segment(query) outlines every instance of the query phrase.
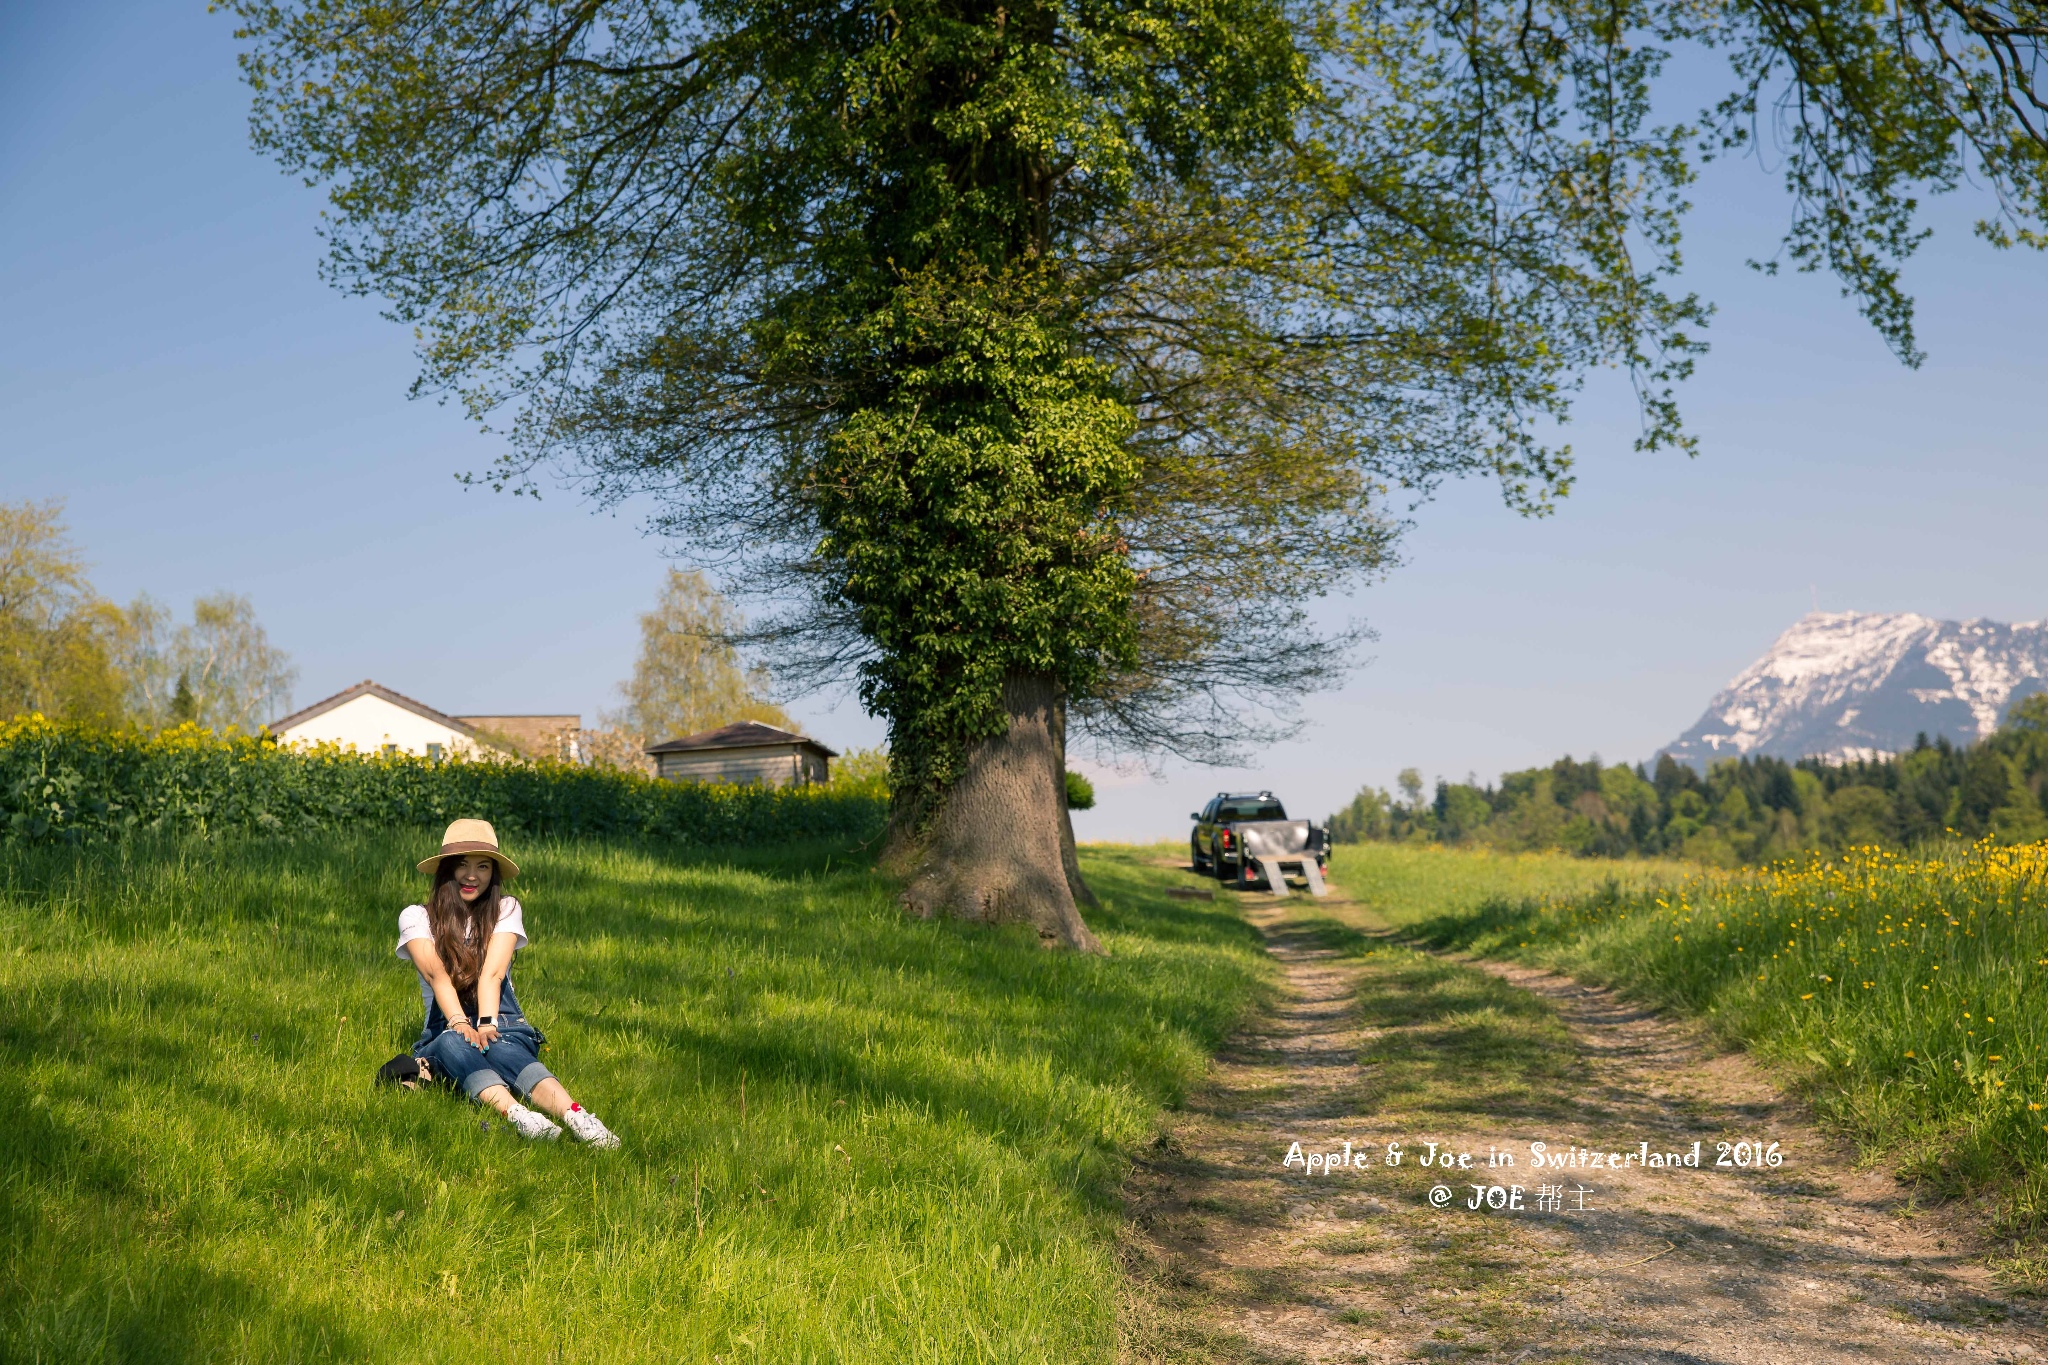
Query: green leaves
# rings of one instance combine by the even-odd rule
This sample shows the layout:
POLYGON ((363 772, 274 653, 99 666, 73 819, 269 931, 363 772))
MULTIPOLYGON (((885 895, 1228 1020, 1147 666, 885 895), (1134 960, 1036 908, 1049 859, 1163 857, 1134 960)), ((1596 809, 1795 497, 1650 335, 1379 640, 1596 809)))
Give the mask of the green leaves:
POLYGON ((1727 50, 1738 88, 1708 113, 1707 126, 1723 149, 1745 149, 1762 136, 1770 137, 1794 208, 1785 253, 1800 271, 1831 270, 1900 359, 1914 366, 1923 357, 1914 340, 1911 300, 1900 286, 1900 268, 1930 231, 1919 223, 1920 195, 1947 192, 1974 177, 1994 190, 1994 212, 1978 229, 1993 242, 2038 241, 2028 229, 2048 207, 2048 150, 2035 81, 2041 53, 2040 6, 2024 2, 2001 11, 1916 0, 1893 9, 1846 0, 1791 4, 1778 0, 1746 0, 1700 14, 1676 7, 1666 20, 1672 33, 1727 50), (2030 37, 2002 24, 2017 10, 2032 11, 2034 28, 2030 37))

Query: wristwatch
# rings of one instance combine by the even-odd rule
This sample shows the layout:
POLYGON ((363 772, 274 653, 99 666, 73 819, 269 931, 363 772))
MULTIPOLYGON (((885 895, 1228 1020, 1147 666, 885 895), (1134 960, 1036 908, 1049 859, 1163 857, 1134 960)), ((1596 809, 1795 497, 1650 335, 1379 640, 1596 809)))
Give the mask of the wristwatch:
POLYGON ((475 1026, 479 1028, 495 1025, 495 1015, 481 1015, 477 1018, 475 1026))

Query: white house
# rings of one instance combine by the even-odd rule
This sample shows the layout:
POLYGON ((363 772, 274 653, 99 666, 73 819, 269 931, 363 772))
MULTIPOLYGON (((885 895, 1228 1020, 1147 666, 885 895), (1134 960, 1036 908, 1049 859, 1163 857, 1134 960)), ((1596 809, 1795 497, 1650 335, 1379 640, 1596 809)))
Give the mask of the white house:
POLYGON ((499 750, 473 726, 369 680, 365 681, 274 722, 268 727, 282 744, 309 745, 326 742, 351 747, 362 753, 406 753, 434 759, 499 750))
POLYGON ((830 759, 837 756, 836 752, 803 735, 748 720, 648 747, 644 752, 656 761, 658 777, 678 781, 757 783, 770 786, 820 784, 828 780, 830 759))

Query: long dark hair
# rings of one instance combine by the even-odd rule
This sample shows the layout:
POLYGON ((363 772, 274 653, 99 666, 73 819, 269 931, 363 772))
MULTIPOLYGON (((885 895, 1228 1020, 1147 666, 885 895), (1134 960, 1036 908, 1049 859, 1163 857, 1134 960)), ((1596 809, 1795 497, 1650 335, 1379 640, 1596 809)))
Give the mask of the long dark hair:
POLYGON ((463 860, 461 856, 447 856, 440 861, 426 906, 435 949, 459 993, 474 992, 488 945, 497 924, 502 896, 500 868, 493 858, 491 879, 474 901, 464 901, 454 875, 463 860))

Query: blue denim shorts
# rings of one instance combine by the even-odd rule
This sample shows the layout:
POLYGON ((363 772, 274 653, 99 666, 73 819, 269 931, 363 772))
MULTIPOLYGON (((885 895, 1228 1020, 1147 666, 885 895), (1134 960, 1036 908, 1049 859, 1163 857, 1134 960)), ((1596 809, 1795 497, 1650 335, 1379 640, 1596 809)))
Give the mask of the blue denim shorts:
MULTIPOLYGON (((438 1079, 460 1084, 470 1098, 496 1084, 506 1084, 522 1097, 531 1093, 532 1088, 553 1075, 536 1056, 546 1039, 524 1016, 509 974, 501 983, 496 1021, 499 1037, 483 1050, 451 1030, 439 1004, 429 993, 426 1023, 411 1055, 430 1063, 438 1079)), ((465 1000, 469 1022, 475 1024, 475 999, 465 1000)))
POLYGON ((470 1099, 494 1085, 506 1084, 520 1097, 528 1096, 536 1085, 554 1075, 537 1057, 543 1037, 520 1016, 500 1014, 497 1021, 498 1037, 481 1049, 453 1030, 445 1029, 415 1046, 413 1056, 429 1061, 437 1076, 460 1085, 470 1099))

